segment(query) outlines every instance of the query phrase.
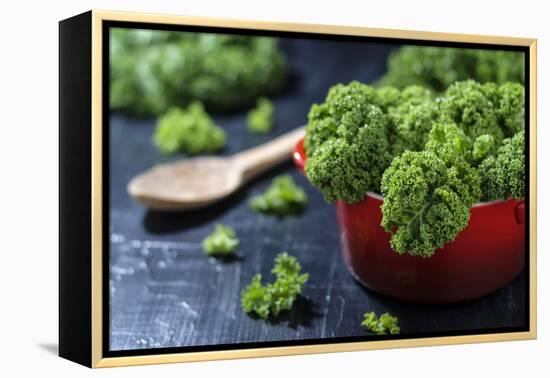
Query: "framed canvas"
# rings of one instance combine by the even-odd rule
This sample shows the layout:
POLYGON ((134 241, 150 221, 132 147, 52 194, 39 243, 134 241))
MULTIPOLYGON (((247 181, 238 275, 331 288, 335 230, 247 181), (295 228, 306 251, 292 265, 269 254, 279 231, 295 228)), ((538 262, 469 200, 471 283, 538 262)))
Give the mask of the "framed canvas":
POLYGON ((60 22, 60 186, 59 355, 88 367, 101 367, 529 339, 536 338, 536 39, 320 25, 265 22, 164 15, 91 11, 60 22))

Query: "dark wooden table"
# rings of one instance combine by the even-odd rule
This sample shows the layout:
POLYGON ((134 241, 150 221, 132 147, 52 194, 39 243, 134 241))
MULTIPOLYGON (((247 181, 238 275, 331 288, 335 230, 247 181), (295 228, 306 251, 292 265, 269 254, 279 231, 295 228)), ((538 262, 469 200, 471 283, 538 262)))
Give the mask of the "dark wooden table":
MULTIPOLYGON (((111 117, 110 147, 111 151, 110 186, 110 349, 117 350, 170 347, 361 336, 366 335, 360 324, 364 311, 389 312, 398 316, 403 335, 410 334, 483 330, 523 326, 526 322, 525 299, 525 277, 523 273, 511 284, 493 294, 474 301, 449 305, 422 305, 390 299, 363 288, 347 272, 340 255, 339 236, 334 207, 324 202, 320 193, 288 163, 252 182, 245 188, 215 207, 190 213, 170 214, 149 211, 132 201, 126 193, 126 185, 132 176, 157 163, 183 157, 164 157, 150 143, 155 120, 137 120, 114 113, 111 117), (297 257, 310 277, 301 297, 291 312, 274 321, 267 322, 249 317, 240 309, 240 292, 257 272, 269 280, 274 256, 284 250, 297 257), (273 177, 282 173, 291 174, 308 193, 308 207, 301 216, 281 219, 256 214, 248 209, 248 199, 266 189, 273 177), (237 258, 228 262, 209 258, 202 252, 201 241, 218 222, 233 226, 241 240, 237 258)), ((291 73, 287 89, 276 98, 276 129, 268 136, 253 136, 245 128, 245 111, 214 117, 228 133, 228 144, 222 155, 231 154, 262 143, 286 131, 304 124, 310 105, 323 100, 328 88, 335 83, 355 80, 371 82, 384 72, 386 56, 391 47, 386 45, 297 40, 282 40, 282 46, 287 54, 291 73)))

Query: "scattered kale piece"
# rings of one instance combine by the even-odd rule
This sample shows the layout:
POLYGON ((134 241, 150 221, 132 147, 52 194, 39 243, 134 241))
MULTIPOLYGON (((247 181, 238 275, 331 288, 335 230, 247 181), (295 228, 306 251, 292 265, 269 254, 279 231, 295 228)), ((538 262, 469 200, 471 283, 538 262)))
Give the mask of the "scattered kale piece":
POLYGON ((247 122, 248 130, 253 133, 260 134, 265 134, 271 131, 273 127, 274 117, 274 107, 272 103, 269 99, 262 97, 257 100, 256 107, 249 112, 247 116, 247 122))
POLYGON ((201 101, 210 110, 230 110, 251 104, 258 96, 271 94, 279 90, 284 84, 286 66, 285 57, 278 47, 276 38, 203 33, 156 31, 150 30, 113 28, 111 32, 110 47, 110 68, 111 72, 110 89, 110 108, 138 116, 149 116, 163 113, 173 106, 185 106, 196 100, 201 101))
POLYGON ((234 255, 239 244, 239 240, 236 235, 235 231, 231 227, 221 224, 217 224, 214 231, 204 239, 202 243, 204 251, 207 255, 216 255, 223 256, 234 255))
POLYGON ((361 325, 366 328, 370 331, 378 335, 393 334, 400 334, 400 328, 398 325, 398 318, 387 313, 383 314, 378 318, 375 312, 371 311, 364 314, 364 318, 361 325))
POLYGON ((160 151, 165 154, 172 154, 180 152, 184 152, 191 155, 208 152, 214 152, 223 148, 226 141, 226 136, 224 130, 215 124, 199 102, 193 102, 185 109, 173 107, 165 114, 160 117, 157 123, 153 138, 153 142, 160 151))
POLYGON ((281 252, 275 259, 275 264, 272 272, 277 277, 274 283, 261 284, 262 278, 260 274, 256 274, 253 278, 251 283, 241 292, 241 304, 244 311, 250 314, 255 314, 262 319, 266 319, 270 317, 276 317, 283 311, 291 309, 298 295, 301 293, 303 286, 307 281, 310 276, 306 273, 301 273, 301 265, 295 257, 289 255, 285 252, 281 252))
POLYGON ((270 187, 263 193, 252 198, 249 203, 250 207, 255 211, 267 214, 273 214, 278 216, 295 215, 301 212, 307 203, 307 197, 305 192, 301 187, 297 186, 292 177, 288 175, 282 175, 274 179, 270 187))
POLYGON ((404 88, 411 85, 420 85, 431 89, 436 92, 442 92, 455 82, 472 79, 482 83, 491 82, 498 84, 503 84, 507 82, 524 83, 524 53, 516 52, 470 49, 414 46, 404 46, 390 54, 387 72, 379 82, 383 87, 388 85, 400 88, 404 88))
POLYGON ((499 148, 496 154, 487 158, 480 164, 479 169, 483 191, 483 200, 489 201, 493 200, 513 198, 521 198, 525 196, 525 131, 520 131, 514 137, 506 139, 499 148))

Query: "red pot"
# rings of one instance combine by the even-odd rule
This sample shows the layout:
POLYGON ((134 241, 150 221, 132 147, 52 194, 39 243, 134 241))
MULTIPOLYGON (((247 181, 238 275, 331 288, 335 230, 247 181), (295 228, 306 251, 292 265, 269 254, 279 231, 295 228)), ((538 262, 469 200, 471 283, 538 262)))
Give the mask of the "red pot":
MULTIPOLYGON (((456 239, 435 252, 432 257, 426 258, 406 254, 400 255, 391 249, 389 242, 390 236, 381 225, 383 196, 369 192, 361 202, 350 204, 336 200, 337 214, 340 228, 342 255, 349 271, 363 285, 377 292, 401 299, 418 302, 443 303, 462 301, 482 296, 503 287, 517 276, 524 266, 525 243, 524 222, 524 200, 495 201, 475 204, 471 209, 471 216, 468 226, 457 235, 456 239)), ((302 139, 294 148, 293 159, 299 170, 304 172, 306 157, 302 139)))

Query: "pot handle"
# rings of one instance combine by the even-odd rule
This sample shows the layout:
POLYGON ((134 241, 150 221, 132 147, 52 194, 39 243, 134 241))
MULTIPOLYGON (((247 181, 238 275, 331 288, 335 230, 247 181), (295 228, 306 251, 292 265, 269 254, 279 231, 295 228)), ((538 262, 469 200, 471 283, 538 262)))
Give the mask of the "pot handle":
POLYGON ((525 222, 525 205, 523 200, 516 204, 515 209, 516 220, 518 224, 524 224, 525 222))
POLYGON ((302 139, 298 141, 294 147, 292 156, 295 165, 301 173, 306 174, 304 173, 305 169, 305 163, 307 159, 305 152, 304 144, 304 140, 302 139))

